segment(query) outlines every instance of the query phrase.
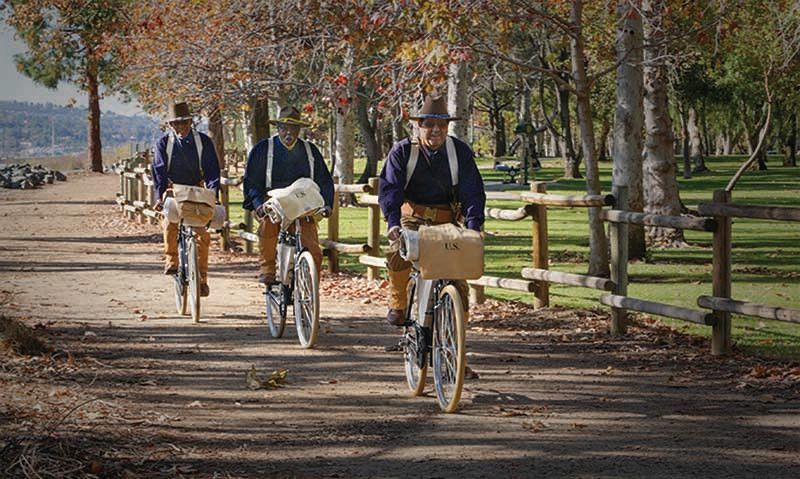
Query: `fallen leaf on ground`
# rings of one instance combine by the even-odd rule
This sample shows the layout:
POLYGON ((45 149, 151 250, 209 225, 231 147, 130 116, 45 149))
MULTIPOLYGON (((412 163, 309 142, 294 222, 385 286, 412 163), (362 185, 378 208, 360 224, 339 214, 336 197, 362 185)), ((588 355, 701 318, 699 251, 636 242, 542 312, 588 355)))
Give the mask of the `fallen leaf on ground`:
POLYGON ((263 381, 258 378, 257 372, 255 366, 252 364, 250 369, 246 375, 246 384, 248 388, 252 390, 265 389, 271 389, 283 387, 288 371, 286 368, 280 368, 272 372, 269 378, 263 381))

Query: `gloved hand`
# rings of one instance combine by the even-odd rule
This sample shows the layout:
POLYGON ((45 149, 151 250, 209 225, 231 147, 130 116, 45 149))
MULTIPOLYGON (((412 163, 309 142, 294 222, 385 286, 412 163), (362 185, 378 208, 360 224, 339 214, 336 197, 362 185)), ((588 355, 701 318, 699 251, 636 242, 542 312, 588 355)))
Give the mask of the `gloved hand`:
POLYGON ((267 215, 266 205, 267 204, 263 203, 255 209, 254 208, 253 213, 257 221, 262 222, 267 218, 268 214, 267 215))
POLYGON ((392 226, 387 232, 387 238, 388 238, 390 242, 394 242, 398 240, 400 238, 401 234, 401 230, 399 226, 392 226))
POLYGON ((332 208, 325 206, 320 213, 322 217, 327 218, 332 214, 332 208))

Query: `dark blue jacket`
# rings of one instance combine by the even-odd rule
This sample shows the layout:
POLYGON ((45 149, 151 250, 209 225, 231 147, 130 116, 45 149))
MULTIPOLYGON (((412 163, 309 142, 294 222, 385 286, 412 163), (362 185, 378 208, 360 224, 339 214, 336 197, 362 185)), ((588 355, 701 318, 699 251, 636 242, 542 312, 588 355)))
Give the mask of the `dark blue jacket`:
MULTIPOLYGON (((407 200, 423 205, 449 204, 454 200, 451 184, 451 177, 445 144, 437 151, 431 152, 421 145, 419 156, 412 176, 406 189, 406 166, 409 160, 411 148, 411 139, 405 139, 394 144, 384 164, 380 175, 379 192, 379 202, 389 227, 400 226, 400 206, 407 200)), ((453 138, 458 159, 458 183, 455 193, 456 199, 460 204, 466 227, 479 231, 485 220, 484 210, 486 198, 483 182, 474 159, 474 155, 470 147, 462 141, 453 138)))
POLYGON ((220 182, 220 168, 214 145, 211 139, 205 134, 198 132, 200 138, 202 142, 202 169, 203 175, 201 176, 194 136, 191 131, 185 138, 180 139, 176 137, 173 148, 171 166, 167 172, 167 154, 166 150, 169 134, 165 135, 158 140, 155 146, 155 156, 152 163, 153 186, 158 199, 162 197, 167 188, 168 181, 172 181, 174 184, 197 185, 203 180, 207 189, 218 191, 220 182))
MULTIPOLYGON (((244 177, 244 199, 243 208, 250 210, 255 210, 265 201, 268 190, 266 186, 267 152, 268 142, 273 140, 273 165, 271 183, 271 189, 283 188, 288 186, 298 179, 311 177, 305 146, 300 142, 305 140, 298 139, 290 151, 286 148, 276 135, 261 141, 253 147, 248 156, 247 164, 244 177)), ((314 160, 314 176, 313 180, 319 187, 326 206, 333 208, 334 187, 331 175, 317 147, 312 142, 310 146, 314 160)))

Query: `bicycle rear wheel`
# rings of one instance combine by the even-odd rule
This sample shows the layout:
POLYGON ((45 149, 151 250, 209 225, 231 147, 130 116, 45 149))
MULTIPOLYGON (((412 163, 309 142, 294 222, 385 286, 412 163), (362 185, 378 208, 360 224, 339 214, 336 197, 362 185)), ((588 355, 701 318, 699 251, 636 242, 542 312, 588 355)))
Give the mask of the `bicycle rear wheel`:
POLYGON ((319 278, 316 265, 310 252, 304 250, 298 258, 295 267, 294 309, 295 323, 300 344, 305 348, 313 348, 316 342, 319 330, 319 278))
POLYGON ((463 386, 466 361, 464 310, 462 299, 456 287, 451 284, 444 287, 439 297, 439 304, 434 313, 433 363, 434 381, 440 408, 444 411, 449 413, 457 410, 463 386))
POLYGON ((187 277, 188 282, 187 291, 189 311, 194 321, 199 323, 200 315, 200 281, 199 262, 196 239, 191 235, 186 239, 187 255, 187 277))
POLYGON ((273 338, 281 338, 284 332, 286 323, 286 306, 280 302, 285 301, 284 296, 284 285, 279 283, 275 283, 267 285, 265 294, 267 321, 270 333, 273 338))
POLYGON ((413 396, 418 396, 422 394, 425 386, 427 369, 427 358, 422 358, 422 368, 419 364, 419 358, 420 352, 426 348, 425 339, 421 333, 420 324, 418 322, 417 279, 412 275, 407 284, 407 303, 406 314, 413 324, 406 326, 403 337, 403 352, 405 371, 408 386, 413 396))

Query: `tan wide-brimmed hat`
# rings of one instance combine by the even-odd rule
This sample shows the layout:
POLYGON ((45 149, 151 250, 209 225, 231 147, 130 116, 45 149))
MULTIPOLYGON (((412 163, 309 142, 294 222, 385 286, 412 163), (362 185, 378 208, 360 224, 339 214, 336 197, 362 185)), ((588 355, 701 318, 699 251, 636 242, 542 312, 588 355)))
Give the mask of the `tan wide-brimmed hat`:
POLYGON ((301 120, 301 115, 299 110, 293 106, 283 106, 278 113, 277 119, 268 121, 272 124, 285 124, 306 127, 310 126, 310 123, 301 120))
POLYGON ((188 104, 185 102, 179 102, 175 103, 171 103, 168 107, 168 112, 167 116, 164 121, 166 123, 177 121, 186 120, 191 120, 193 119, 191 111, 188 104))
POLYGON ((461 118, 450 116, 447 108, 446 99, 442 96, 438 96, 428 95, 426 98, 422 108, 418 112, 417 114, 408 117, 413 120, 423 120, 427 118, 443 119, 448 120, 458 120, 461 118))

